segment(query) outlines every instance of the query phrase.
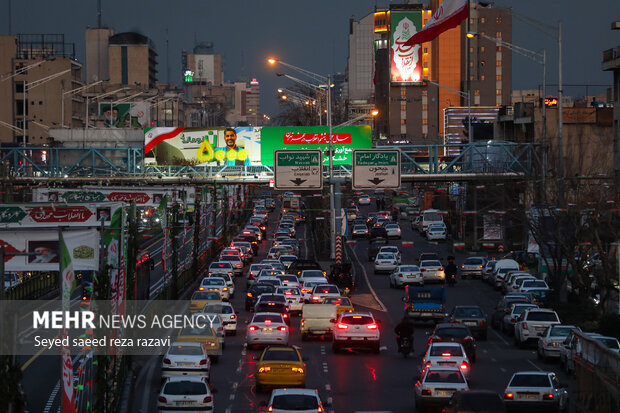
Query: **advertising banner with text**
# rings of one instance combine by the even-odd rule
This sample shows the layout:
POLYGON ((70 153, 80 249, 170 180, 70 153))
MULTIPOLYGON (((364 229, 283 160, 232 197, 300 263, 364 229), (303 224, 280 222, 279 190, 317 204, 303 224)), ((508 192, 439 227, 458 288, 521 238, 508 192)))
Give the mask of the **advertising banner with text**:
POLYGON ((113 213, 118 209, 122 207, 122 204, 117 202, 100 202, 96 204, 82 204, 62 205, 46 203, 14 204, 6 204, 0 205, 0 230, 6 229, 31 228, 84 227, 100 227, 102 218, 108 227, 113 213))
MULTIPOLYGON (((323 165, 329 165, 329 137, 327 126, 310 126, 306 127, 262 127, 261 132, 261 164, 273 166, 274 151, 282 149, 321 149, 323 153, 323 165)), ((332 133, 332 145, 334 150, 333 165, 352 165, 352 149, 367 149, 372 147, 371 126, 349 126, 336 129, 332 133)))
POLYGON ((422 76, 422 49, 421 45, 408 46, 404 44, 409 38, 422 29, 422 18, 421 11, 413 12, 401 12, 391 11, 390 16, 390 81, 401 83, 413 83, 421 82, 422 76))
POLYGON ((226 128, 222 127, 212 128, 158 127, 154 128, 145 128, 145 145, 146 163, 160 165, 207 165, 211 166, 222 165, 238 166, 257 165, 261 163, 261 153, 260 128, 254 127, 234 127, 234 133, 226 132, 226 128))

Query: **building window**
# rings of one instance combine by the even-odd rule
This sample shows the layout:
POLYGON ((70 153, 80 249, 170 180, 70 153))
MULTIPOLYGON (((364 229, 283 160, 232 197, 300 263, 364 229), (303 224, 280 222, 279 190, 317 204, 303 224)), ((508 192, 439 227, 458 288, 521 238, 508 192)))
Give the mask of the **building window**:
POLYGON ((400 107, 401 111, 406 111, 406 103, 401 103, 400 107))
POLYGON ((423 53, 427 54, 428 53, 428 49, 429 48, 425 47, 424 46, 423 53))
POLYGON ((18 93, 24 93, 24 82, 22 81, 16 81, 15 84, 15 92, 18 93))
POLYGON ((483 46, 480 47, 480 52, 483 53, 485 52, 485 47, 483 46))
POLYGON ((497 60, 496 62, 496 66, 499 67, 503 66, 502 65, 502 61, 501 60, 497 60))
POLYGON ((470 25, 473 25, 474 24, 474 20, 475 19, 471 18, 469 20, 470 25))
POLYGON ((485 62, 483 59, 481 62, 480 60, 480 64, 483 68, 485 66, 485 62))
POLYGON ((478 90, 474 90, 474 96, 478 96, 480 95, 480 91, 478 90))
POLYGON ((474 64, 474 62, 472 61, 468 62, 470 63, 469 66, 473 68, 474 64))
POLYGON ((480 18, 480 23, 485 23, 485 18, 483 17, 480 18))
POLYGON ((497 46, 496 49, 497 52, 501 52, 502 50, 502 46, 497 46))
POLYGON ((423 65, 424 68, 427 68, 428 66, 428 62, 424 62, 423 65))
POLYGON ((474 48, 472 47, 471 46, 469 50, 471 54, 472 53, 474 52, 474 48))
POLYGON ((500 89, 496 89, 496 95, 500 95, 502 94, 502 90, 500 89))
POLYGON ((428 119, 422 119, 422 123, 423 125, 427 125, 428 123, 428 119))
POLYGON ((502 17, 497 17, 496 19, 496 23, 498 23, 498 24, 503 22, 503 21, 502 17))
POLYGON ((495 37, 499 39, 501 39, 502 35, 502 32, 496 32, 496 36, 495 37))
POLYGON ((126 85, 128 84, 128 61, 127 46, 121 46, 121 84, 126 85))
POLYGON ((425 111, 429 110, 428 109, 428 105, 427 104, 423 104, 422 106, 422 110, 425 111))
POLYGON ((485 75, 481 75, 480 78, 481 81, 484 81, 485 79, 485 75))
POLYGON ((406 125, 406 119, 401 119, 400 122, 401 125, 406 125))
POLYGON ((403 87, 401 87, 400 92, 400 96, 405 97, 406 95, 406 89, 403 87))
POLYGON ((496 75, 496 81, 501 81, 502 79, 502 75, 496 75))
POLYGON ((476 80, 474 79, 474 75, 470 75, 470 76, 469 80, 472 81, 476 80))

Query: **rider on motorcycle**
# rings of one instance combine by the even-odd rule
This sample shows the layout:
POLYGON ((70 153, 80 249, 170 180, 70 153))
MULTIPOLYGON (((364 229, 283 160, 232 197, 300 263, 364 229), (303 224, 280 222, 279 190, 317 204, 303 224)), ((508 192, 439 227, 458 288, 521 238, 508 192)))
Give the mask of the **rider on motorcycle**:
POLYGON ((445 270, 446 277, 449 282, 456 282, 456 277, 458 269, 458 268, 454 262, 454 257, 449 255, 448 260, 448 265, 446 265, 445 270))
POLYGON ((409 339, 411 344, 411 348, 413 352, 413 338, 414 328, 413 324, 411 320, 405 316, 399 324, 395 327, 394 331, 396 335, 396 339, 399 352, 401 348, 402 339, 405 337, 409 339))

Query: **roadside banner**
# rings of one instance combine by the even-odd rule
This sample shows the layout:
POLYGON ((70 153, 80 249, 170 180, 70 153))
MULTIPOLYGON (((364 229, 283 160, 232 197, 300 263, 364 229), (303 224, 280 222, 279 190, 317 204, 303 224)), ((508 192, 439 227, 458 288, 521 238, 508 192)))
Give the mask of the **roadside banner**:
MULTIPOLYGON (((65 233, 61 231, 59 236, 60 252, 60 270, 62 277, 62 305, 63 311, 70 311, 71 294, 74 288, 74 281, 75 283, 74 272, 70 252, 66 245, 64 237, 65 233)), ((71 356, 68 346, 61 347, 62 367, 62 413, 75 413, 75 406, 73 380, 73 368, 71 356)), ((62 331, 62 337, 64 343, 68 337, 68 333, 65 325, 62 331)))
POLYGON ((85 203, 66 205, 51 204, 47 203, 5 204, 0 205, 0 230, 7 229, 27 228, 29 227, 39 229, 46 227, 51 227, 55 228, 59 226, 68 227, 96 227, 100 226, 101 219, 109 223, 111 215, 123 205, 118 202, 100 202, 95 204, 85 203))

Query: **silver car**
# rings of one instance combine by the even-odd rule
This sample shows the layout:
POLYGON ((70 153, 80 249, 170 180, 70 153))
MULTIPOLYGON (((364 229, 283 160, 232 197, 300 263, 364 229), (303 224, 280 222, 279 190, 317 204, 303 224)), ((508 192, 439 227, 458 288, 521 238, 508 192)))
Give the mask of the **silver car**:
POLYGON ((438 281, 442 283, 445 282, 445 273, 444 268, 441 263, 437 260, 422 260, 419 267, 423 277, 424 282, 438 281))
POLYGON ((183 376, 188 376, 205 377, 210 381, 210 373, 211 363, 206 351, 200 343, 194 342, 173 342, 163 358, 161 370, 161 375, 163 378, 183 376))
POLYGON ((566 386, 561 384, 555 373, 551 372, 533 371, 524 371, 515 373, 510 380, 504 392, 504 400, 507 408, 512 409, 534 409, 546 412, 551 412, 564 411, 568 406, 568 394, 566 386))
POLYGON ((572 325, 552 325, 546 329, 546 330, 538 341, 537 352, 538 357, 544 361, 550 358, 560 358, 560 348, 568 336, 573 331, 582 331, 579 327, 572 325))
POLYGON ((475 277, 482 278, 483 271, 486 264, 486 258, 482 257, 468 257, 461 266, 460 270, 461 278, 465 280, 468 276, 472 278, 475 277))
POLYGON ((467 380, 458 367, 429 367, 424 369, 419 380, 415 383, 415 405, 422 411, 427 408, 436 407, 442 407, 448 404, 453 394, 459 391, 465 391, 470 389, 467 380))

